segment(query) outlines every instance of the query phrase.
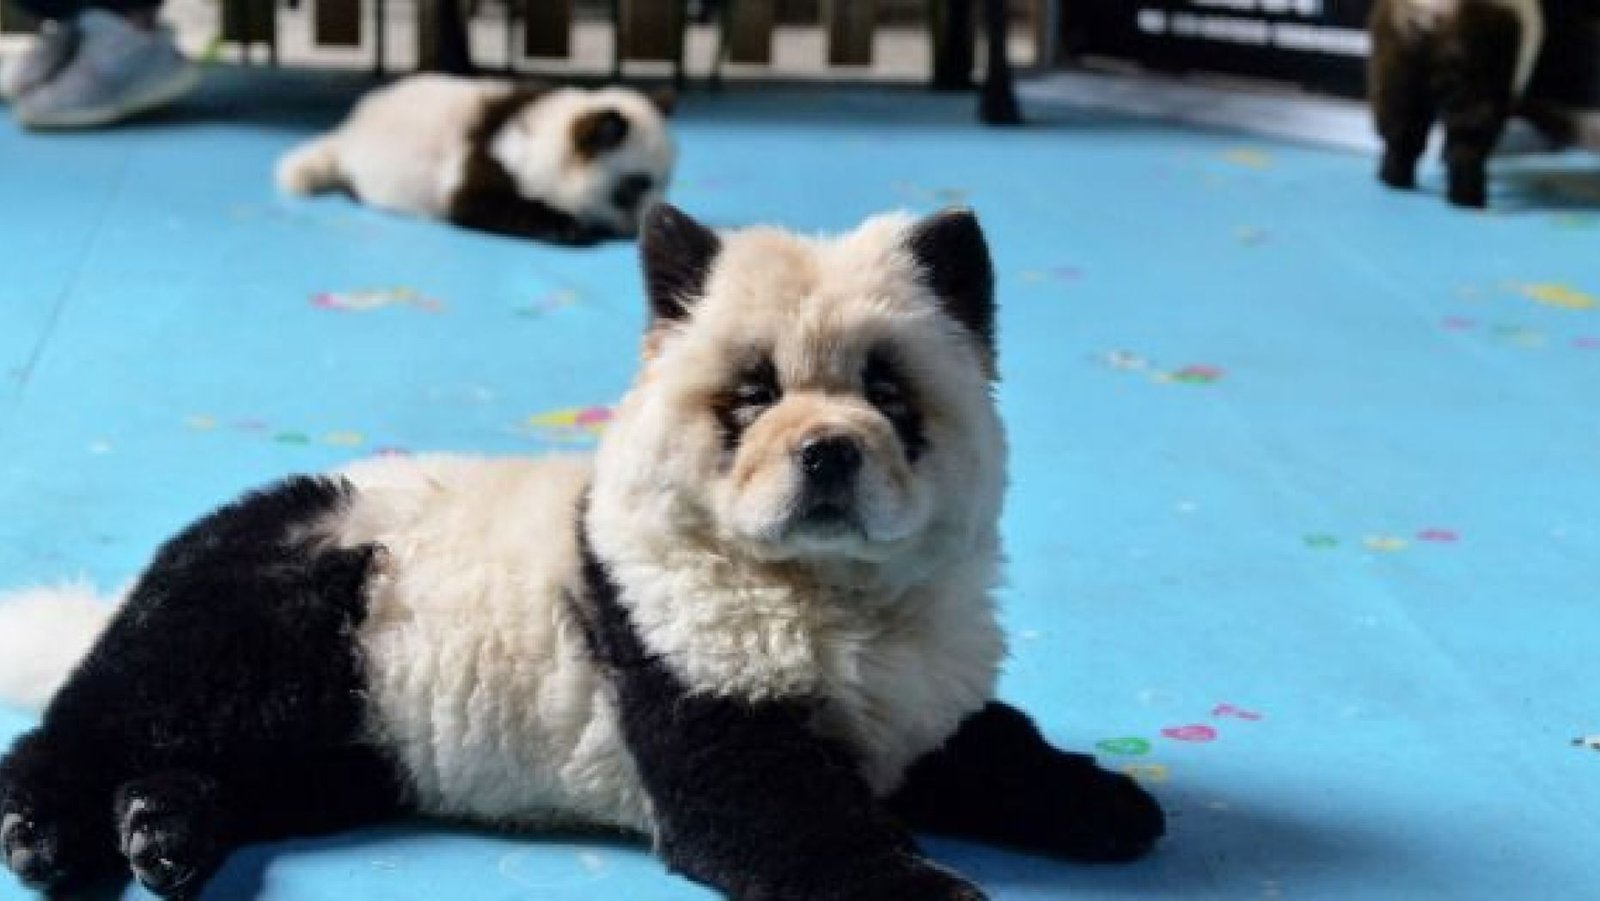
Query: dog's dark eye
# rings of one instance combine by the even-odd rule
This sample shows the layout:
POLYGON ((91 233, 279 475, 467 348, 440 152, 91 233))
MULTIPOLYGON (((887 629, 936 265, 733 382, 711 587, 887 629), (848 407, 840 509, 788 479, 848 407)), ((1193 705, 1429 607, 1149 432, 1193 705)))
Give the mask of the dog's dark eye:
POLYGON ((866 386, 866 397, 869 402, 884 412, 903 409, 907 400, 903 386, 897 381, 891 378, 868 379, 866 386))
POLYGON ((909 402, 908 394, 894 367, 882 353, 874 353, 869 358, 863 374, 865 396, 868 401, 887 415, 902 411, 909 402))
POLYGON ((752 381, 739 384, 734 390, 734 398, 739 405, 752 408, 772 406, 779 398, 776 386, 763 381, 761 382, 752 381))
POLYGON ((894 363, 885 352, 876 351, 869 355, 862 377, 864 398, 890 421, 901 441, 908 459, 915 462, 926 449, 927 441, 913 395, 894 363))
POLYGON ((715 412, 723 428, 726 444, 730 447, 736 446, 744 431, 783 397, 775 368, 770 360, 764 358, 741 369, 717 402, 715 412))

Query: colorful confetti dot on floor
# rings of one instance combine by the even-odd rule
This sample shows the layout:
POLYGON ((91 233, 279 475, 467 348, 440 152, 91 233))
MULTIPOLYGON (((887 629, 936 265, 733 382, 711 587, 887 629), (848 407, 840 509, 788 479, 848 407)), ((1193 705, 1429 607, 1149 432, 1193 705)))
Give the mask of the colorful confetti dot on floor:
POLYGON ((323 436, 323 442, 330 445, 348 447, 360 446, 366 440, 360 432, 341 430, 331 432, 323 436))
POLYGON ((1303 540, 1306 546, 1315 549, 1329 549, 1339 546, 1339 541, 1336 537, 1331 535, 1318 533, 1304 536, 1303 540))
POLYGON ((602 406, 585 407, 556 410, 527 417, 523 423, 523 430, 547 441, 562 443, 586 443, 594 440, 612 419, 612 409, 602 406))
POLYGON ((1246 147, 1228 149, 1221 155, 1224 160, 1233 164, 1252 169, 1261 170, 1269 168, 1272 164, 1272 157, 1267 153, 1259 149, 1246 147))
POLYGON ((1556 283, 1528 283, 1516 285, 1517 290, 1530 300, 1549 306, 1572 310, 1588 310, 1600 307, 1600 300, 1585 292, 1567 285, 1556 283))
POLYGON ((1238 707, 1229 703, 1220 703, 1212 709, 1212 716, 1217 717, 1233 718, 1248 721, 1261 721, 1265 716, 1258 712, 1238 707))
POLYGON ((1203 724, 1192 724, 1183 726, 1163 728, 1161 732, 1162 736, 1173 740, 1194 743, 1204 743, 1214 741, 1218 736, 1217 730, 1213 727, 1203 724))
POLYGON ((444 304, 435 298, 427 297, 410 288, 397 287, 393 288, 367 289, 338 292, 320 292, 311 296, 311 305, 318 309, 345 312, 368 312, 389 307, 402 306, 409 307, 432 313, 443 312, 444 304))
POLYGON ((1402 538, 1391 536, 1376 535, 1366 537, 1363 541, 1363 545, 1370 550, 1383 553, 1391 553, 1403 550, 1408 546, 1408 542, 1402 538))
POLYGON ((1170 373, 1161 373, 1156 376, 1156 381, 1196 385, 1208 385, 1216 383, 1222 379, 1224 372, 1220 367, 1203 364, 1193 364, 1170 373))
POLYGON ((1164 783, 1168 781, 1170 776, 1170 769, 1165 764, 1129 764, 1122 769, 1125 774, 1141 782, 1150 783, 1164 783))
POLYGON ((1141 756, 1149 753, 1153 745, 1145 738, 1128 736, 1102 740, 1096 743, 1095 747, 1104 753, 1122 756, 1141 756))
POLYGON ((208 431, 217 428, 217 420, 209 415, 197 414, 185 417, 184 423, 188 428, 199 431, 208 431))

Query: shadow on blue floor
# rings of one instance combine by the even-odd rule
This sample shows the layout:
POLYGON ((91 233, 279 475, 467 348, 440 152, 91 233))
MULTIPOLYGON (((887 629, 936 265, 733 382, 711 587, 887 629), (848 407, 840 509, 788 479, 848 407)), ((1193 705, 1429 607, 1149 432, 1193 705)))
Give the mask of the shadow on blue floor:
MULTIPOLYGON (((1498 161, 1493 212, 1465 215, 1444 205, 1433 169, 1417 195, 1379 190, 1367 158, 1082 113, 1005 133, 974 127, 969 99, 901 92, 790 90, 688 97, 680 121, 683 163, 673 199, 711 222, 838 230, 886 207, 976 206, 994 243, 1002 294, 1002 401, 1014 444, 1005 617, 1014 643, 1003 693, 1036 713, 1053 738, 1145 779, 1172 809, 1172 837, 1151 860, 1120 868, 1075 867, 942 841, 930 846, 1008 900, 1071 898, 1587 898, 1600 880, 1600 755, 1571 744, 1600 725, 1589 673, 1600 577, 1600 159, 1575 153, 1498 161)), ((458 233, 365 210, 339 198, 303 203, 274 196, 268 175, 277 154, 340 115, 360 79, 225 73, 185 108, 124 131, 37 138, 0 124, 0 586, 83 574, 112 585, 135 573, 160 538, 246 485, 379 452, 442 449, 503 453, 587 448, 629 375, 643 315, 630 247, 568 251, 458 233)), ((705 897, 628 844, 401 826, 241 852, 207 897, 295 899, 679 899, 705 897)), ((21 715, 0 719, 0 735, 26 727, 21 715)))

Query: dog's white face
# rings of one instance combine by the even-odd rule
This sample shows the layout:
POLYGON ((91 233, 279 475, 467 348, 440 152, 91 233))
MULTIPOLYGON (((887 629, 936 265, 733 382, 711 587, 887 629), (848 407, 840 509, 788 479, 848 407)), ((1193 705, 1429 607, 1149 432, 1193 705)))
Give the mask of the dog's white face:
POLYGON ((994 525, 1003 479, 1003 440, 992 400, 992 274, 982 235, 970 213, 944 213, 918 223, 904 216, 882 216, 837 239, 807 239, 766 228, 718 236, 667 206, 647 218, 642 243, 653 314, 642 373, 602 446, 602 473, 626 473, 634 511, 667 541, 700 540, 736 556, 785 561, 889 561, 971 540, 974 530, 994 525))
POLYGON ((629 88, 613 87, 595 90, 564 88, 553 91, 530 106, 503 137, 502 155, 524 194, 544 201, 592 227, 600 227, 620 236, 636 234, 642 214, 666 195, 675 161, 675 148, 666 122, 670 98, 651 98, 629 88))

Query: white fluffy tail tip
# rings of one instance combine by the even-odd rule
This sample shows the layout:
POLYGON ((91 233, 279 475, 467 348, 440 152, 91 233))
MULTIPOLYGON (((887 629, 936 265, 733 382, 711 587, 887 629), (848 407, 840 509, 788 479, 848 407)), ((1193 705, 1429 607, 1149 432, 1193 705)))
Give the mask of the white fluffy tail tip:
POLYGON ((282 157, 276 169, 276 181, 280 190, 287 193, 301 195, 310 195, 336 188, 341 183, 336 157, 327 139, 319 138, 295 148, 282 157))
POLYGON ((77 583, 28 589, 0 597, 0 702, 26 710, 41 710, 88 651, 115 610, 118 598, 102 596, 89 583, 77 583))

